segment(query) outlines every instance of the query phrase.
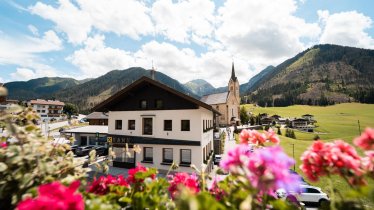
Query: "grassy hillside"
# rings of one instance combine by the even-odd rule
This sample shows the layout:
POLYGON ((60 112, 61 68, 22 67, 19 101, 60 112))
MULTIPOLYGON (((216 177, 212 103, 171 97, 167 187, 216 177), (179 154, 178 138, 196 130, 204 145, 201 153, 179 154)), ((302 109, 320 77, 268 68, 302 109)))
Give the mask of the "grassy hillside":
MULTIPOLYGON (((299 117, 304 114, 314 114, 318 127, 315 132, 323 132, 327 134, 317 134, 325 141, 332 141, 336 139, 342 139, 349 143, 352 143, 352 139, 359 135, 357 120, 360 120, 361 128, 361 132, 366 127, 374 127, 374 104, 346 103, 325 107, 301 105, 297 105, 286 107, 274 107, 268 108, 260 107, 256 107, 250 104, 244 105, 247 109, 249 111, 255 114, 262 113, 277 114, 283 117, 299 117)), ((281 135, 281 145, 287 154, 291 157, 294 155, 296 162, 296 171, 301 174, 299 167, 301 164, 300 158, 302 154, 313 142, 314 134, 302 132, 295 132, 297 139, 292 139, 281 135), (294 146, 294 154, 293 151, 293 144, 294 146)), ((348 191, 349 187, 343 179, 337 176, 332 178, 334 185, 343 195, 348 191)), ((322 188, 325 192, 329 192, 326 178, 322 178, 319 182, 311 184, 322 188)), ((368 201, 364 201, 366 205, 373 209, 374 208, 374 204, 368 201)), ((362 154, 362 150, 358 152, 362 154)), ((371 180, 370 184, 374 184, 371 180)), ((282 131, 283 135, 286 132, 282 131)))

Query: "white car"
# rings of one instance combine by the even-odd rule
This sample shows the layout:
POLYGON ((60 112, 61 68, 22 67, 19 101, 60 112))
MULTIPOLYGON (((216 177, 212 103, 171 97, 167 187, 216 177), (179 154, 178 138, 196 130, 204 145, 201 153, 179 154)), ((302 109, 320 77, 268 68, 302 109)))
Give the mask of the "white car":
POLYGON ((295 193, 295 195, 298 199, 299 201, 304 203, 308 205, 309 204, 318 204, 319 206, 323 203, 325 202, 329 202, 330 200, 327 194, 322 191, 321 188, 313 186, 307 185, 301 185, 301 190, 302 190, 300 194, 295 193))

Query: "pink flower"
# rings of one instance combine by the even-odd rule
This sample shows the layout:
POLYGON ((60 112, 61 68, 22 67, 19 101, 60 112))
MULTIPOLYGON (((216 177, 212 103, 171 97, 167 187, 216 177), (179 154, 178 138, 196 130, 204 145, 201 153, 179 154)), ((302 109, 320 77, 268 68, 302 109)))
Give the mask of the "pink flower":
POLYGON ((281 141, 279 139, 272 129, 269 129, 269 131, 265 131, 265 133, 261 133, 255 130, 248 130, 244 129, 241 131, 240 138, 240 143, 243 144, 247 144, 249 143, 264 146, 265 143, 269 141, 270 141, 273 143, 277 144, 281 141))
POLYGON ((367 155, 363 158, 362 159, 362 165, 364 170, 367 174, 369 176, 373 179, 374 179, 374 151, 368 151, 364 154, 367 155))
POLYGON ((235 147, 228 151, 227 155, 220 162, 220 166, 223 170, 228 171, 229 171, 234 174, 236 174, 240 172, 240 167, 241 167, 246 163, 251 152, 251 147, 247 144, 238 144, 240 145, 235 145, 235 147))
POLYGON ((102 176, 97 179, 95 178, 93 182, 88 186, 88 192, 100 195, 104 195, 110 192, 110 186, 124 186, 128 187, 129 185, 126 181, 123 176, 113 177, 115 176, 108 175, 107 177, 103 176, 102 176))
POLYGON ((277 136, 272 128, 268 128, 270 129, 267 131, 265 131, 266 138, 270 141, 275 144, 279 144, 280 142, 280 140, 278 136, 277 136))
POLYGON ((362 183, 358 180, 353 180, 356 178, 361 179, 363 172, 361 168, 361 159, 358 155, 356 151, 352 146, 342 140, 338 140, 332 143, 324 143, 321 141, 315 141, 311 147, 306 151, 302 155, 301 159, 303 163, 300 167, 302 171, 306 174, 309 179, 313 181, 318 181, 319 177, 325 175, 337 174, 349 178, 352 184, 357 183, 362 183))
MULTIPOLYGON (((148 169, 140 164, 139 162, 136 167, 128 171, 128 177, 127 179, 128 183, 132 184, 142 182, 145 180, 143 179, 136 178, 136 174, 140 173, 144 173, 148 171, 148 169)), ((153 179, 155 179, 156 175, 155 174, 151 174, 149 177, 153 179)))
POLYGON ((0 147, 5 149, 6 147, 7 149, 7 143, 5 142, 1 142, 0 145, 0 147))
POLYGON ((55 210, 84 210, 84 201, 82 195, 76 192, 80 184, 80 181, 75 181, 68 187, 63 185, 58 182, 54 182, 47 184, 42 185, 38 187, 38 197, 33 199, 29 198, 20 202, 17 206, 17 210, 38 210, 42 209, 55 210))
POLYGON ((210 193, 214 196, 215 196, 216 200, 220 201, 226 194, 226 192, 218 186, 218 183, 223 180, 218 177, 215 177, 212 184, 211 185, 208 189, 210 193))
POLYGON ((195 194, 199 192, 200 191, 199 186, 199 184, 197 176, 194 174, 190 175, 186 173, 177 173, 173 176, 170 176, 168 177, 172 179, 169 182, 170 185, 168 189, 171 195, 172 199, 176 198, 179 194, 180 190, 184 187, 188 189, 192 194, 195 194))
POLYGON ((355 139, 354 140, 354 144, 364 150, 367 150, 374 149, 374 129, 370 128, 366 128, 364 132, 364 133, 360 134, 362 135, 360 136, 355 139))
POLYGON ((301 179, 297 174, 290 173, 289 169, 295 162, 294 160, 286 155, 280 147, 277 146, 273 147, 266 147, 262 149, 258 149, 251 154, 248 160, 247 166, 247 177, 251 184, 254 188, 259 189, 260 193, 266 193, 272 196, 276 190, 282 188, 289 191, 299 191, 299 187, 301 179))

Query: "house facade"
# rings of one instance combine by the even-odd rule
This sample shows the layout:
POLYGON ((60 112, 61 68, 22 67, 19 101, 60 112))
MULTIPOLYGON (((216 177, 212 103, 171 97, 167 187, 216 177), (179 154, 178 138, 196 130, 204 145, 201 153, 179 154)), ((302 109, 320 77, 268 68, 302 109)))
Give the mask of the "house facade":
POLYGON ((35 100, 31 100, 27 102, 27 105, 32 107, 40 116, 42 120, 51 120, 53 119, 58 120, 62 119, 62 113, 65 103, 57 100, 49 100, 37 99, 35 100))
POLYGON ((107 113, 99 112, 93 112, 86 116, 86 118, 89 123, 89 125, 108 125, 108 115, 107 113))
POLYGON ((234 63, 232 63, 232 71, 230 79, 228 85, 228 91, 226 92, 214 94, 207 95, 202 97, 201 101, 210 105, 220 112, 222 114, 217 117, 216 121, 218 126, 225 126, 235 124, 240 125, 240 99, 239 86, 239 82, 235 74, 234 63))
POLYGON ((148 167, 155 167, 161 170, 167 171, 173 162, 179 165, 179 171, 192 172, 190 165, 193 164, 200 168, 202 163, 207 161, 213 150, 213 132, 214 116, 220 114, 209 105, 177 91, 167 86, 147 77, 141 78, 98 105, 94 109, 95 111, 108 112, 108 141, 112 147, 117 157, 112 161, 114 166, 119 167, 132 168, 139 162, 148 167), (130 150, 137 144, 141 149, 140 153, 130 150), (128 156, 128 151, 132 151, 128 156))
POLYGON ((106 146, 107 142, 108 126, 96 125, 90 125, 88 126, 80 127, 67 130, 63 131, 63 132, 66 136, 70 136, 74 138, 73 146, 74 145, 80 146, 93 145, 99 145, 106 146))

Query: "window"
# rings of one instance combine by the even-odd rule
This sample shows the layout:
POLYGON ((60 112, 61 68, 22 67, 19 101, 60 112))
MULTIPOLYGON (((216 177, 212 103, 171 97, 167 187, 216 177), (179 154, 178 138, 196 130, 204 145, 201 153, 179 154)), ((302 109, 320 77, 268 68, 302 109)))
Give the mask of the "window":
POLYGON ((128 120, 128 130, 135 130, 135 120, 128 120))
POLYGON ((309 193, 318 193, 316 194, 321 193, 316 189, 310 188, 306 188, 306 191, 304 192, 309 193))
POLYGON ((191 150, 189 149, 181 149, 180 152, 181 150, 180 163, 183 164, 191 164, 191 150))
POLYGON ((181 131, 190 131, 190 120, 181 120, 181 131))
POLYGON ((163 101, 159 99, 155 100, 155 108, 158 109, 162 109, 163 107, 163 101))
POLYGON ((121 130, 122 128, 122 120, 115 120, 115 129, 117 130, 121 130))
POLYGON ((143 161, 145 161, 152 162, 153 160, 153 148, 151 147, 144 147, 143 156, 144 154, 143 161))
POLYGON ((147 101, 145 100, 141 100, 140 103, 140 108, 142 109, 146 109, 147 107, 147 101))
POLYGON ((42 110, 42 113, 45 113, 45 110, 42 110))
POLYGON ((172 163, 173 161, 173 149, 171 148, 163 148, 163 162, 166 163, 172 163))
POLYGON ((172 120, 164 120, 164 131, 172 131, 172 120))
POLYGON ((143 135, 152 135, 153 131, 153 126, 152 122, 153 122, 152 118, 143 118, 143 135))

